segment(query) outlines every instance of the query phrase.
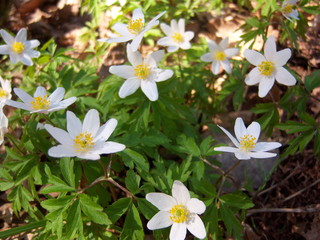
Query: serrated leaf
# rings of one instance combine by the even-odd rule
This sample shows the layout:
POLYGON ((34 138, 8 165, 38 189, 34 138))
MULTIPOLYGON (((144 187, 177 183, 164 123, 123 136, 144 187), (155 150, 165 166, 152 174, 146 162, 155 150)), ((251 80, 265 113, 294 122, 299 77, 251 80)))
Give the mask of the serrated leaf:
POLYGON ((81 213, 79 201, 79 199, 77 199, 72 205, 69 210, 66 222, 66 233, 67 239, 73 239, 75 235, 79 228, 79 225, 82 224, 81 213))
POLYGON ((64 178, 70 186, 75 187, 75 182, 74 165, 74 160, 69 158, 61 158, 59 162, 60 164, 60 169, 62 174, 64 178))
POLYGON ((138 206, 139 211, 149 220, 159 211, 155 206, 150 203, 144 198, 137 198, 138 206))
POLYGON ((230 206, 232 206, 241 209, 248 209, 253 207, 254 205, 250 199, 246 195, 242 193, 238 193, 234 192, 235 193, 226 194, 220 197, 221 202, 230 206))
POLYGON ((228 206, 226 206, 223 204, 221 204, 220 207, 220 214, 221 218, 224 223, 226 227, 228 236, 234 236, 237 238, 241 236, 242 234, 242 227, 240 221, 235 217, 235 213, 228 208, 228 206))
POLYGON ((142 223, 140 218, 139 213, 137 209, 134 204, 131 204, 127 215, 124 223, 123 230, 120 236, 120 240, 139 240, 144 239, 144 233, 142 223))
POLYGON ((108 213, 110 220, 114 223, 126 212, 131 203, 132 198, 121 198, 119 199, 107 208, 106 212, 108 213))
POLYGON ((131 170, 132 169, 128 170, 126 175, 125 182, 126 186, 130 191, 130 192, 134 194, 138 193, 139 189, 139 188, 141 177, 134 172, 135 171, 131 170))
POLYGON ((133 150, 129 149, 126 149, 119 155, 123 154, 127 156, 125 157, 129 157, 129 159, 133 161, 137 167, 147 172, 149 171, 149 165, 148 161, 144 158, 144 156, 137 152, 133 150))
POLYGON ((40 203, 42 207, 46 209, 51 212, 55 211, 59 209, 68 208, 68 206, 72 201, 75 197, 73 196, 67 195, 69 196, 64 196, 57 199, 51 199, 45 200, 40 203))

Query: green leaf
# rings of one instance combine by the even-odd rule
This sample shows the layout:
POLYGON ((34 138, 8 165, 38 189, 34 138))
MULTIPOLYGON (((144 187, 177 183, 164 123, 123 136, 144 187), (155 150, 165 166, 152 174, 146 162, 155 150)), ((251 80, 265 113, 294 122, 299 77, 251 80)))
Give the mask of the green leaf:
POLYGON ((70 186, 74 187, 75 189, 75 182, 74 165, 74 160, 71 158, 61 158, 59 162, 60 164, 60 169, 62 174, 64 178, 70 186))
POLYGON ((132 169, 128 170, 126 175, 125 182, 127 188, 134 194, 138 193, 139 192, 139 188, 141 177, 134 172, 135 171, 131 170, 132 169))
POLYGON ((120 236, 120 240, 139 240, 144 239, 144 233, 142 223, 140 218, 139 213, 137 209, 134 204, 131 203, 129 210, 124 223, 123 230, 120 236))
POLYGON ((104 211, 103 213, 103 209, 100 205, 93 201, 91 199, 88 195, 84 194, 80 194, 77 196, 79 196, 81 208, 84 214, 90 218, 90 219, 96 223, 100 224, 109 225, 112 223, 109 218, 107 214, 104 211))
POLYGON ((43 227, 46 225, 46 220, 42 220, 37 222, 32 222, 18 227, 12 228, 8 230, 2 231, 0 233, 0 239, 3 239, 8 237, 17 235, 17 234, 26 232, 43 227))
POLYGON ((307 131, 313 128, 312 126, 297 122, 289 120, 289 121, 286 122, 282 124, 277 125, 278 128, 282 130, 286 130, 288 134, 290 134, 298 132, 302 132, 307 131))
POLYGON ((131 203, 132 199, 130 198, 121 198, 119 199, 107 208, 106 212, 108 213, 110 220, 114 223, 126 212, 131 203))
POLYGON ((137 152, 133 150, 129 149, 125 149, 124 151, 120 153, 120 155, 124 154, 125 156, 126 157, 133 161, 137 167, 147 172, 149 171, 149 164, 147 160, 146 160, 144 156, 137 152))
POLYGON ((319 70, 312 72, 312 74, 308 76, 305 77, 305 83, 304 81, 305 87, 309 92, 312 92, 313 88, 314 90, 315 88, 320 86, 320 70, 319 70))
POLYGON ((234 193, 226 194, 220 197, 221 202, 230 206, 232 206, 241 209, 248 209, 253 207, 254 205, 248 196, 240 192, 232 192, 234 193))
POLYGON ((68 196, 64 196, 57 199, 51 199, 45 200, 40 203, 42 207, 46 209, 51 212, 55 211, 59 209, 68 208, 68 207, 75 197, 76 196, 69 195, 68 196))
POLYGON ((80 208, 79 199, 77 199, 72 205, 68 212, 68 214, 66 222, 66 233, 67 239, 73 239, 76 233, 80 227, 80 223, 82 225, 81 211, 80 208))
POLYGON ((231 209, 227 206, 223 204, 221 204, 220 207, 220 214, 221 218, 225 225, 227 230, 227 233, 229 237, 233 236, 237 238, 235 239, 239 239, 242 234, 242 226, 240 222, 236 217, 234 212, 230 210, 231 209))
POLYGON ((138 206, 139 210, 146 218, 146 219, 150 220, 158 211, 158 209, 144 198, 137 198, 138 206))

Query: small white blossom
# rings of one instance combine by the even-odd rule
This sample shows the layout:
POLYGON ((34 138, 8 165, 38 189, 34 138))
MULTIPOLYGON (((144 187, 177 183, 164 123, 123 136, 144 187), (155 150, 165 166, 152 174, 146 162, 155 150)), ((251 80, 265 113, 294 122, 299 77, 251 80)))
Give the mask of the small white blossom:
POLYGON ((126 65, 115 66, 111 66, 109 71, 113 74, 126 79, 119 91, 120 98, 124 98, 132 94, 141 86, 141 89, 150 101, 156 101, 158 98, 158 91, 156 83, 157 82, 165 81, 174 75, 172 70, 163 70, 157 67, 158 62, 164 57, 164 51, 162 50, 154 52, 150 54, 144 60, 139 51, 133 51, 129 43, 127 46, 127 55, 128 59, 132 66, 126 65))
POLYGON ((24 91, 18 88, 13 89, 15 93, 23 102, 18 102, 11 100, 6 100, 6 104, 11 106, 29 111, 32 113, 42 113, 47 114, 50 112, 52 112, 67 108, 67 107, 75 102, 77 98, 75 97, 71 97, 62 101, 65 93, 65 89, 63 87, 59 87, 53 92, 48 96, 45 87, 39 86, 36 90, 33 97, 28 94, 24 91))
POLYGON ((0 103, 0 146, 3 143, 4 139, 4 134, 8 132, 8 119, 3 112, 4 103, 2 103, 4 102, 0 103))
POLYGON ((3 80, 0 76, 0 81, 1 85, 0 90, 0 103, 6 103, 4 102, 8 99, 11 99, 12 95, 11 94, 12 89, 11 86, 11 82, 8 80, 3 80))
POLYGON ((253 122, 246 128, 242 119, 243 118, 237 118, 235 123, 234 130, 236 138, 233 137, 227 130, 220 126, 218 126, 230 139, 236 147, 215 147, 214 149, 215 151, 230 152, 234 153, 236 157, 240 160, 247 160, 251 158, 268 158, 276 156, 276 153, 271 153, 266 151, 278 148, 282 145, 277 142, 257 142, 260 135, 260 124, 256 122, 253 122))
POLYGON ((226 72, 230 74, 232 72, 231 65, 228 59, 238 54, 240 49, 236 48, 228 48, 228 38, 229 37, 225 38, 218 44, 214 41, 212 40, 208 40, 208 46, 210 50, 210 52, 205 54, 201 56, 201 60, 205 62, 212 62, 212 73, 216 75, 219 73, 221 65, 226 72))
POLYGON ((138 8, 133 11, 132 19, 131 19, 128 24, 121 23, 117 23, 113 26, 113 30, 117 33, 116 34, 112 34, 112 38, 106 39, 100 39, 97 41, 108 42, 106 43, 121 42, 128 42, 126 41, 132 40, 131 46, 133 51, 136 51, 141 42, 145 32, 149 30, 153 27, 159 24, 158 18, 159 19, 165 12, 165 11, 159 14, 154 18, 147 24, 145 26, 145 21, 143 12, 142 12, 141 8, 138 8))
POLYGON ((24 64, 30 66, 34 65, 31 58, 37 58, 40 56, 40 52, 32 49, 40 45, 40 42, 37 40, 31 40, 27 41, 26 36, 27 38, 26 29, 22 28, 23 29, 20 29, 16 36, 17 37, 13 37, 8 33, 5 30, 1 29, 0 32, 1 35, 6 44, 7 45, 1 45, 0 48, 0 54, 5 55, 9 54, 10 60, 11 62, 15 64, 19 62, 20 61, 24 64))
POLYGON ((295 85, 296 81, 295 77, 287 70, 281 66, 285 65, 291 56, 291 50, 288 48, 278 51, 276 49, 276 43, 273 35, 270 35, 265 44, 264 49, 264 55, 254 50, 246 49, 243 54, 248 61, 256 67, 252 69, 245 79, 245 83, 248 85, 254 85, 259 83, 259 90, 258 94, 261 98, 266 96, 274 84, 275 80, 279 83, 287 86, 291 86, 295 85))
POLYGON ((100 127, 100 120, 98 111, 94 109, 90 109, 87 113, 84 119, 83 123, 76 117, 74 113, 67 111, 67 133, 65 130, 54 127, 48 124, 45 125, 45 129, 60 143, 60 145, 50 148, 48 152, 49 156, 57 158, 66 157, 76 157, 91 160, 99 160, 101 154, 107 154, 119 152, 125 149, 125 145, 107 140, 113 132, 117 124, 117 119, 111 119, 100 127))
POLYGON ((179 181, 174 181, 172 189, 172 196, 162 193, 149 193, 146 195, 146 199, 160 210, 157 214, 155 214, 147 224, 148 229, 153 230, 165 228, 171 226, 170 235, 170 240, 184 240, 186 236, 187 230, 191 233, 196 237, 203 240, 206 236, 206 230, 204 225, 201 219, 198 215, 204 213, 206 208, 205 204, 201 201, 195 198, 191 198, 188 189, 179 181))
POLYGON ((168 52, 173 52, 178 50, 179 48, 184 49, 188 49, 191 47, 190 40, 194 37, 194 33, 191 31, 185 31, 185 19, 179 19, 178 24, 177 21, 173 19, 169 27, 167 24, 161 23, 160 26, 162 30, 167 36, 162 38, 158 40, 157 44, 164 46, 168 46, 168 52))
POLYGON ((294 20, 292 19, 299 20, 299 14, 298 12, 294 7, 298 0, 285 0, 282 5, 281 10, 281 12, 285 18, 286 17, 289 21, 293 22, 294 20))

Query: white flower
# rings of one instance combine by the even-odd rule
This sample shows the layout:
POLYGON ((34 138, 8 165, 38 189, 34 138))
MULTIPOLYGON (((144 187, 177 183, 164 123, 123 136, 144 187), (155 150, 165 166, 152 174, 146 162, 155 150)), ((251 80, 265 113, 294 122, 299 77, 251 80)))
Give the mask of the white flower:
POLYGON ((106 43, 121 42, 126 42, 130 40, 133 40, 131 46, 133 51, 137 50, 139 45, 142 40, 144 33, 146 32, 154 26, 158 25, 159 23, 158 19, 165 13, 165 11, 159 14, 154 18, 145 26, 145 22, 144 15, 141 9, 142 8, 138 8, 133 11, 132 19, 131 19, 128 24, 121 23, 117 23, 113 26, 113 30, 117 33, 116 34, 112 34, 112 38, 106 39, 100 39, 97 41, 108 42, 106 43))
POLYGON ((139 51, 132 51, 129 43, 127 46, 127 55, 128 59, 132 66, 126 65, 115 66, 111 66, 109 71, 113 74, 126 79, 119 91, 120 98, 124 98, 134 93, 140 86, 145 95, 152 101, 156 101, 158 98, 158 91, 156 83, 157 82, 165 81, 174 75, 172 70, 163 70, 157 67, 158 62, 164 57, 164 51, 162 50, 154 52, 150 54, 144 60, 139 51))
POLYGON ((275 40, 272 34, 267 40, 264 47, 264 55, 258 52, 253 50, 247 49, 243 53, 246 59, 252 64, 257 67, 253 68, 246 78, 245 81, 247 85, 254 85, 259 83, 259 97, 265 97, 274 84, 275 80, 280 83, 284 85, 289 86, 295 85, 296 79, 282 66, 285 65, 291 56, 291 49, 287 48, 277 52, 275 40))
POLYGON ((185 31, 185 20, 180 18, 177 24, 176 20, 171 20, 171 27, 166 24, 161 23, 160 26, 162 30, 167 36, 162 38, 158 40, 157 44, 164 46, 168 46, 168 52, 173 52, 179 49, 179 48, 184 49, 188 49, 191 47, 190 40, 194 37, 194 33, 191 31, 185 31))
POLYGON ((11 106, 29 111, 32 113, 42 113, 47 114, 50 112, 52 112, 67 108, 70 105, 76 101, 77 97, 73 97, 60 101, 64 98, 65 90, 63 87, 59 87, 52 93, 48 96, 46 91, 44 87, 40 86, 36 90, 33 97, 28 94, 24 91, 18 88, 13 89, 16 94, 23 102, 18 102, 11 100, 6 100, 6 104, 11 106))
POLYGON ((3 110, 4 103, 2 103, 4 102, 0 103, 0 146, 3 143, 4 139, 4 134, 8 132, 8 118, 4 115, 3 110))
POLYGON ((60 143, 60 145, 50 148, 48 152, 49 156, 57 158, 66 157, 76 157, 91 160, 99 160, 101 154, 107 154, 119 152, 125 149, 125 145, 107 140, 114 130, 117 124, 117 119, 111 119, 100 127, 100 120, 98 110, 92 109, 87 112, 87 113, 82 124, 80 119, 76 117, 74 113, 67 111, 67 131, 54 127, 48 124, 45 125, 45 129, 60 143))
POLYGON ((0 103, 4 103, 7 99, 11 99, 12 95, 11 94, 12 89, 11 86, 11 82, 8 80, 3 80, 0 76, 0 81, 1 85, 0 90, 0 103))
POLYGON ((239 49, 237 48, 228 48, 228 37, 222 40, 219 44, 219 46, 215 41, 211 40, 208 40, 208 46, 210 50, 210 52, 205 54, 201 56, 201 60, 205 62, 212 62, 212 73, 216 75, 217 74, 218 74, 220 70, 220 66, 222 66, 225 71, 230 74, 232 70, 231 67, 230 63, 228 59, 235 55, 239 54, 239 49))
POLYGON ((182 240, 186 238, 187 228, 196 238, 202 239, 206 237, 206 230, 204 225, 201 219, 198 215, 204 213, 206 208, 205 204, 201 201, 195 198, 191 198, 188 189, 179 181, 174 181, 172 189, 172 196, 162 193, 148 193, 145 198, 160 210, 157 214, 155 214, 147 224, 148 229, 153 230, 160 229, 168 227, 172 225, 170 233, 170 240, 182 240))
POLYGON ((294 5, 296 4, 298 0, 285 0, 282 5, 281 10, 281 12, 285 18, 286 17, 289 21, 293 22, 294 21, 293 19, 299 20, 298 14, 299 15, 298 11, 295 8, 294 10, 294 5))
POLYGON ((268 158, 276 156, 276 153, 270 153, 266 151, 278 148, 282 145, 277 142, 261 142, 257 143, 260 133, 260 124, 256 122, 253 122, 246 128, 242 119, 243 118, 237 118, 235 123, 234 130, 236 137, 235 139, 227 130, 220 126, 218 126, 230 139, 236 147, 215 147, 214 149, 215 151, 230 152, 234 153, 236 157, 240 160, 247 160, 251 158, 268 158))
POLYGON ((24 64, 30 66, 34 65, 31 58, 36 58, 40 56, 40 52, 32 49, 40 45, 40 42, 37 40, 33 40, 27 41, 26 38, 26 29, 22 28, 23 29, 20 29, 15 38, 13 37, 3 29, 0 30, 0 33, 2 37, 6 44, 7 45, 1 45, 0 48, 0 54, 8 54, 10 58, 10 61, 15 64, 20 61, 24 64))

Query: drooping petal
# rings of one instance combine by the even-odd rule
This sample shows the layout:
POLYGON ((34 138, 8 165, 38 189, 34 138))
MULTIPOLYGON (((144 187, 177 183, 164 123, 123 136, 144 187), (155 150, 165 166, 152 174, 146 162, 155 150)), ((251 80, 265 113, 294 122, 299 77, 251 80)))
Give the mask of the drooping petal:
POLYGON ((154 59, 156 63, 158 63, 163 59, 165 54, 164 50, 159 50, 154 52, 153 52, 146 58, 148 59, 150 57, 154 59))
POLYGON ((252 151, 260 152, 260 151, 262 152, 271 150, 281 147, 281 143, 275 142, 261 142, 257 143, 252 151))
POLYGON ((234 153, 236 158, 240 160, 248 160, 252 157, 250 157, 251 152, 245 152, 240 150, 234 153))
POLYGON ((45 124, 44 128, 49 132, 51 136, 57 140, 60 144, 68 146, 72 146, 73 145, 73 141, 68 133, 64 130, 59 128, 53 127, 53 126, 49 124, 45 124))
POLYGON ((101 142, 98 144, 96 144, 92 150, 92 153, 97 154, 109 154, 119 152, 124 150, 125 149, 125 145, 123 145, 123 144, 110 141, 106 141, 108 142, 101 142))
POLYGON ((239 149, 234 147, 222 146, 220 147, 215 147, 214 149, 215 151, 228 152, 234 153, 238 151, 239 151, 239 149))
POLYGON ((166 80, 172 77, 174 72, 172 70, 166 69, 168 70, 164 70, 159 74, 157 79, 154 80, 157 82, 161 82, 166 80))
POLYGON ((256 51, 248 49, 246 49, 243 53, 244 57, 252 64, 256 66, 260 65, 262 61, 266 61, 266 58, 260 53, 256 51))
POLYGON ((169 238, 170 236, 170 240, 184 240, 186 236, 187 230, 186 224, 184 223, 173 223, 172 227, 171 228, 169 238))
POLYGON ((132 66, 126 65, 121 65, 117 66, 112 66, 109 68, 109 72, 118 76, 122 78, 126 79, 130 78, 134 76, 134 68, 132 66))
POLYGON ((49 99, 51 104, 53 104, 59 102, 63 99, 65 93, 65 89, 63 87, 59 87, 53 91, 48 98, 49 99))
POLYGON ((161 211, 168 211, 173 208, 173 206, 177 204, 176 200, 171 196, 163 193, 148 193, 146 196, 146 200, 153 204, 155 206, 161 211))
POLYGON ((48 155, 52 157, 58 158, 65 157, 72 157, 76 156, 76 154, 72 149, 67 147, 63 145, 59 145, 57 146, 51 147, 48 151, 48 155))
POLYGON ((226 60, 220 61, 220 62, 223 68, 226 72, 230 74, 232 72, 231 65, 229 61, 230 60, 224 59, 226 60))
POLYGON ((174 33, 171 28, 171 27, 166 24, 162 23, 160 25, 161 30, 165 33, 163 34, 167 34, 165 35, 170 36, 174 34, 174 33))
POLYGON ((142 32, 136 36, 132 41, 130 46, 131 46, 132 51, 137 51, 140 44, 142 40, 144 32, 142 32))
POLYGON ((150 101, 154 101, 158 100, 158 91, 157 86, 155 81, 154 81, 145 80, 141 81, 141 89, 148 98, 150 101))
POLYGON ((178 204, 186 205, 190 200, 190 194, 188 190, 183 183, 177 180, 175 180, 173 184, 172 191, 172 195, 176 200, 178 204))
POLYGON ((15 42, 14 37, 9 34, 9 33, 2 29, 1 28, 0 33, 1 35, 6 44, 10 46, 15 42))
POLYGON ((245 83, 250 86, 253 85, 254 85, 260 82, 260 80, 262 77, 261 75, 258 67, 256 67, 252 69, 247 76, 245 80, 245 83))
POLYGON ((168 47, 168 52, 174 52, 178 50, 179 48, 180 47, 176 44, 177 45, 172 45, 168 47))
POLYGON ((116 119, 112 118, 113 119, 109 119, 105 124, 101 126, 97 132, 95 137, 94 142, 106 141, 108 139, 115 129, 117 125, 118 121, 116 119))
POLYGON ((43 97, 48 94, 47 93, 47 92, 45 88, 41 86, 38 86, 36 89, 35 94, 34 92, 34 97, 39 97, 37 96, 43 97))
POLYGON ((82 132, 82 124, 80 120, 73 112, 69 111, 68 110, 66 115, 67 123, 67 130, 71 137, 72 138, 74 139, 77 136, 82 132))
POLYGON ((212 62, 214 60, 213 55, 210 51, 209 53, 207 53, 203 55, 200 57, 201 61, 208 62, 212 62))
POLYGON ((17 42, 21 42, 24 43, 26 40, 26 30, 27 29, 24 28, 20 29, 15 38, 16 43, 17 42))
POLYGON ((24 53, 23 53, 21 54, 20 55, 20 61, 24 64, 28 66, 32 66, 33 64, 33 62, 31 58, 28 54, 24 53))
POLYGON ((215 60, 214 60, 211 65, 211 69, 213 74, 217 75, 219 73, 220 69, 220 62, 215 60))
POLYGON ((190 217, 192 218, 187 222, 187 228, 190 232, 192 234, 196 237, 200 239, 204 239, 206 236, 206 230, 203 222, 200 217, 196 214, 194 214, 190 217))
POLYGON ((261 130, 260 124, 257 122, 253 122, 248 126, 247 130, 247 134, 252 135, 255 139, 254 143, 255 141, 256 143, 259 138, 261 130))
POLYGON ((273 77, 262 77, 262 78, 259 84, 259 89, 258 96, 262 98, 265 97, 270 90, 274 84, 275 78, 273 77))
POLYGON ((187 209, 192 213, 201 214, 205 212, 206 208, 205 204, 200 200, 195 198, 191 198, 189 202, 187 204, 187 209))
POLYGON ((239 48, 227 48, 229 49, 225 49, 224 52, 225 53, 227 58, 230 58, 238 54, 239 52, 239 48))
POLYGON ((267 40, 264 47, 264 54, 267 60, 272 61, 274 58, 277 51, 276 50, 276 44, 275 39, 273 35, 270 35, 267 40))
POLYGON ((140 86, 140 84, 141 80, 135 77, 133 77, 126 80, 121 87, 119 91, 119 94, 120 98, 124 98, 134 93, 140 86))
POLYGON ((291 56, 291 50, 288 48, 282 50, 277 52, 274 57, 273 61, 276 66, 281 66, 285 65, 291 56))
POLYGON ((282 67, 278 67, 276 71, 275 77, 277 82, 278 82, 284 85, 288 86, 292 86, 296 84, 296 80, 295 78, 289 71, 282 67))
POLYGON ((143 59, 140 53, 141 52, 135 51, 133 51, 131 45, 132 44, 127 44, 127 57, 129 61, 134 67, 143 63, 143 59))
POLYGON ((90 109, 85 116, 84 120, 83 121, 82 132, 86 132, 90 133, 94 136, 95 136, 97 132, 100 127, 100 119, 98 111, 95 109, 90 109))
POLYGON ((18 88, 15 88, 13 89, 15 93, 23 102, 28 103, 32 101, 33 99, 29 94, 22 90, 18 88))
POLYGON ((83 159, 90 160, 98 160, 100 159, 100 155, 99 154, 91 153, 90 152, 86 153, 78 152, 80 153, 77 153, 76 157, 83 159))
POLYGON ((229 138, 236 147, 239 147, 240 145, 237 139, 233 137, 231 133, 224 128, 218 125, 218 126, 229 138))
POLYGON ((23 109, 28 111, 32 111, 33 110, 28 104, 20 102, 12 101, 14 100, 7 99, 6 101, 6 105, 8 105, 16 108, 23 109))
POLYGON ((0 48, 0 54, 4 55, 9 54, 10 54, 10 48, 11 50, 10 46, 6 45, 1 45, 0 48))
POLYGON ((265 152, 249 152, 249 155, 253 158, 269 158, 274 157, 278 154, 275 153, 265 152))
POLYGON ((170 214, 169 212, 161 211, 158 212, 158 213, 153 216, 147 224, 147 228, 150 230, 153 230, 165 228, 171 226, 173 222, 169 219, 170 214))

